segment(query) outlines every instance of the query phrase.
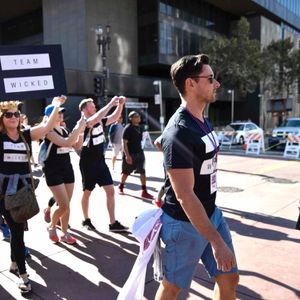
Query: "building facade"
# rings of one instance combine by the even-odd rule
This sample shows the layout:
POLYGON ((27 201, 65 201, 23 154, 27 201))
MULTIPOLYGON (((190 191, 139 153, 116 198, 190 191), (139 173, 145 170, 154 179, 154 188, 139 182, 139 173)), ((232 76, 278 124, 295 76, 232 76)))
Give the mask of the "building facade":
MULTIPOLYGON (((78 103, 84 97, 94 97, 94 77, 102 73, 102 58, 98 51, 97 38, 94 30, 98 24, 111 26, 111 46, 107 54, 107 65, 109 70, 107 84, 108 95, 125 95, 133 102, 146 103, 147 122, 151 130, 159 130, 160 106, 155 103, 153 82, 158 80, 162 81, 162 113, 167 121, 181 102, 169 76, 170 65, 183 55, 199 53, 204 42, 218 35, 230 36, 231 30, 242 15, 250 22, 252 38, 257 38, 264 47, 272 41, 291 36, 298 48, 300 37, 300 2, 296 0, 245 0, 241 1, 221 0, 153 0, 149 1, 137 0, 26 0, 11 0, 2 5, 0 16, 1 28, 0 45, 62 44, 62 48, 69 100, 66 105, 70 123, 74 123, 79 116, 78 103)), ((299 90, 286 97, 286 101, 280 105, 280 110, 270 104, 269 95, 259 91, 244 98, 234 96, 235 119, 250 119, 264 127, 273 127, 274 118, 284 115, 300 115, 299 90)), ((209 108, 208 114, 216 126, 222 126, 230 121, 231 105, 231 96, 227 92, 218 94, 218 101, 209 108)), ((48 100, 41 99, 25 100, 24 109, 29 115, 32 122, 36 121, 48 100)))

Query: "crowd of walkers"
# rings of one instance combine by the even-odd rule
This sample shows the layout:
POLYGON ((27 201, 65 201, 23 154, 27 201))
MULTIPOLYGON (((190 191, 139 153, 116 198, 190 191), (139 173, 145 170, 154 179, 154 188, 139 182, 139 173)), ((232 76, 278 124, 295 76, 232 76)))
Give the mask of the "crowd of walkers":
MULTIPOLYGON (((104 151, 105 138, 104 133, 104 127, 112 124, 116 124, 120 121, 126 98, 114 96, 107 105, 97 111, 92 98, 84 99, 79 104, 81 116, 72 130, 68 129, 64 121, 65 108, 62 106, 66 97, 55 97, 50 105, 45 108, 43 120, 40 124, 33 126, 23 123, 28 118, 21 115, 19 101, 8 101, 0 102, 0 185, 1 189, 0 198, 0 228, 4 238, 10 240, 11 250, 11 264, 9 270, 20 278, 18 286, 22 294, 32 291, 31 284, 26 269, 25 259, 29 252, 24 243, 24 232, 27 228, 27 223, 18 223, 13 220, 10 213, 5 207, 4 195, 15 193, 23 186, 30 183, 30 174, 29 163, 34 164, 32 157, 32 141, 39 141, 45 144, 47 154, 42 163, 42 167, 46 182, 52 194, 47 206, 44 210, 44 219, 49 224, 47 228, 50 240, 55 243, 62 242, 70 244, 76 243, 76 239, 69 232, 70 203, 73 194, 75 177, 70 157, 70 153, 74 148, 80 155, 79 165, 82 177, 83 192, 81 201, 83 216, 82 226, 89 230, 96 230, 89 216, 89 198, 96 185, 104 189, 106 197, 106 203, 109 219, 108 229, 112 232, 125 232, 129 228, 121 224, 115 216, 115 196, 113 182, 109 169, 105 162, 104 151), (25 141, 29 146, 31 158, 30 163, 26 152, 25 141), (62 233, 60 237, 57 232, 58 227, 62 233)), ((119 150, 115 152, 116 156, 123 146, 117 145, 119 150)), ((122 138, 122 133, 118 136, 122 138)))

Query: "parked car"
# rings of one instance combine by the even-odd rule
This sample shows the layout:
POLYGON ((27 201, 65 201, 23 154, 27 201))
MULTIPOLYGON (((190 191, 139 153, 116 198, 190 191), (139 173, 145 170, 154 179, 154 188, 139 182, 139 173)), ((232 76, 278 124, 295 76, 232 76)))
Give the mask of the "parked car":
MULTIPOLYGON (((253 134, 259 134, 263 135, 263 129, 258 126, 254 123, 249 121, 236 121, 227 125, 223 131, 228 131, 232 130, 234 132, 233 136, 233 140, 232 143, 235 144, 244 144, 246 139, 247 139, 248 135, 253 134)), ((223 133, 222 132, 219 135, 219 139, 221 143, 223 133)))
POLYGON ((273 128, 272 135, 268 141, 269 143, 269 147, 271 147, 274 149, 281 146, 285 145, 287 136, 290 134, 295 135, 299 132, 300 132, 300 117, 296 117, 294 118, 288 118, 278 127, 274 129, 273 128))

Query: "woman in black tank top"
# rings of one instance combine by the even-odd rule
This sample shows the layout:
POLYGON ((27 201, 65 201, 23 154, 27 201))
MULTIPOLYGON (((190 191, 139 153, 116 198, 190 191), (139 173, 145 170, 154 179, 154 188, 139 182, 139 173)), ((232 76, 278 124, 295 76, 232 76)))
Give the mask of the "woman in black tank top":
POLYGON ((19 101, 8 101, 0 102, 0 192, 0 213, 5 219, 10 229, 11 235, 11 261, 10 271, 16 274, 20 277, 20 282, 18 286, 22 293, 27 293, 31 291, 31 285, 26 271, 25 260, 24 229, 26 224, 20 223, 16 223, 12 218, 9 211, 5 209, 4 200, 6 193, 13 194, 23 186, 24 182, 21 178, 26 180, 30 175, 29 164, 25 145, 21 136, 23 136, 31 151, 32 147, 31 142, 34 140, 38 140, 47 134, 53 127, 58 114, 59 106, 64 102, 64 98, 55 97, 52 102, 53 110, 47 121, 38 125, 22 131, 20 121, 19 101))
MULTIPOLYGON (((48 228, 49 237, 53 242, 57 243, 59 240, 56 230, 56 226, 60 220, 61 230, 63 234, 60 239, 60 240, 69 244, 73 244, 76 243, 76 239, 69 234, 68 227, 70 211, 70 202, 72 197, 74 186, 74 174, 69 153, 72 149, 73 145, 76 149, 76 144, 82 144, 79 140, 79 135, 85 130, 85 121, 83 117, 80 118, 71 133, 64 127, 60 125, 64 120, 64 109, 61 108, 56 120, 53 130, 47 134, 45 141, 47 148, 51 147, 43 169, 45 174, 46 182, 52 193, 58 205, 52 215, 50 225, 48 228)), ((52 111, 48 106, 45 110, 46 114, 52 111)))

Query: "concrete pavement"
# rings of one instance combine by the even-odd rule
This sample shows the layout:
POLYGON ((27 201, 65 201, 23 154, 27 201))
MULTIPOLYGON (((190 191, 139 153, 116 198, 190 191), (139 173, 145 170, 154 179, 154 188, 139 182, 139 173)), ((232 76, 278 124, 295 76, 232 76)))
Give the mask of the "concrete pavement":
MULTIPOLYGON (((241 276, 237 295, 239 299, 248 300, 252 299, 287 300, 300 299, 300 274, 299 266, 300 258, 300 231, 293 230, 298 214, 298 203, 300 199, 300 165, 298 161, 291 161, 219 155, 218 195, 217 203, 223 210, 231 229, 241 276)), ((116 299, 118 292, 127 279, 138 252, 138 244, 130 234, 113 234, 108 232, 108 219, 103 192, 98 188, 93 192, 90 203, 90 216, 98 231, 94 232, 87 231, 81 228, 82 215, 80 206, 81 190, 81 180, 78 168, 78 157, 72 153, 73 164, 76 174, 76 182, 71 207, 71 232, 78 240, 77 245, 73 246, 60 243, 55 245, 48 238, 42 212, 29 221, 30 230, 25 233, 25 240, 32 253, 31 258, 28 262, 28 271, 33 284, 34 291, 28 299, 100 299, 107 300, 116 299)), ((139 198, 140 188, 138 176, 134 175, 129 178, 124 197, 116 194, 116 210, 117 218, 126 225, 131 225, 135 217, 144 210, 150 208, 152 204, 139 198)), ((5 241, 0 241, 1 256, 0 265, 0 299, 22 299, 16 287, 16 277, 8 272, 9 262, 9 244, 5 241)), ((199 264, 190 291, 183 292, 179 299, 212 299, 213 283, 206 274, 201 264, 199 264)), ((163 173, 161 153, 154 151, 146 151, 149 192, 155 194, 162 184, 163 173)), ((145 299, 153 299, 158 285, 152 278, 152 269, 149 263, 145 289, 145 299)), ((51 194, 43 179, 37 190, 41 210, 45 207, 51 194)), ((120 161, 117 161, 117 172, 111 172, 116 184, 119 180, 120 161)), ((111 153, 107 151, 107 164, 110 166, 111 153)))

